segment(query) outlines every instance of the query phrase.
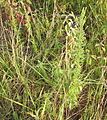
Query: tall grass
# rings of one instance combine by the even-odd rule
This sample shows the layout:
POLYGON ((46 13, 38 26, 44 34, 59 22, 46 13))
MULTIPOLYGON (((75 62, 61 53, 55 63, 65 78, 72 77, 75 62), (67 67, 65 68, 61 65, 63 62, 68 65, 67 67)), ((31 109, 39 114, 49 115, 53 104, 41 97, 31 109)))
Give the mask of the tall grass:
POLYGON ((86 120, 106 120, 106 91, 106 68, 107 60, 106 56, 107 48, 107 34, 106 36, 107 28, 107 14, 106 16, 107 8, 106 1, 92 0, 83 0, 85 1, 78 0, 74 1, 70 0, 67 1, 63 0, 46 0, 48 1, 43 0, 37 1, 32 0, 23 1, 25 0, 12 1, 8 0, 4 1, 2 0, 0 3, 0 120, 26 120, 66 120, 71 119, 71 111, 79 106, 80 95, 85 86, 89 85, 88 98, 85 104, 85 108, 81 115, 81 119, 86 120), (72 14, 77 25, 75 28, 71 28, 68 17, 72 14), (66 25, 63 23, 66 22, 66 25))

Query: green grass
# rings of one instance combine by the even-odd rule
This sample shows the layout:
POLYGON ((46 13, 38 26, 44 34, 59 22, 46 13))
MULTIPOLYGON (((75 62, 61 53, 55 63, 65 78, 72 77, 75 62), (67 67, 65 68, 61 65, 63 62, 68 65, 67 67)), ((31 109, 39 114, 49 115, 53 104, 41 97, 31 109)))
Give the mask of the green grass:
POLYGON ((8 0, 2 0, 0 3, 0 120, 71 120, 70 116, 72 110, 79 106, 81 107, 81 99, 86 100, 85 110, 81 113, 81 120, 107 120, 106 111, 107 111, 106 106, 106 99, 107 89, 106 91, 107 69, 106 67, 107 63, 107 19, 107 6, 106 1, 96 0, 83 0, 85 1, 77 0, 36 0, 16 0, 12 3, 8 0), (69 23, 70 19, 67 18, 72 14, 74 17, 74 19, 77 24, 75 28, 70 29, 71 27, 69 23), (86 96, 83 94, 80 99, 79 97, 85 86, 90 86, 86 96), (66 25, 64 24, 66 21, 66 25))

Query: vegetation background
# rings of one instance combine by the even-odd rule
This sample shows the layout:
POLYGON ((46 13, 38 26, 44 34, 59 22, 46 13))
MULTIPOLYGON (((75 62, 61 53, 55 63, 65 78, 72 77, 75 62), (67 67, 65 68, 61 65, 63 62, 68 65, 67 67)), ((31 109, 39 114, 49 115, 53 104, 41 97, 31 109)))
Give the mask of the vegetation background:
POLYGON ((0 120, 80 120, 107 120, 106 111, 107 113, 107 82, 107 22, 107 0, 0 0, 0 120), (71 20, 73 15, 74 21, 71 20), (75 26, 71 26, 72 23, 75 26))

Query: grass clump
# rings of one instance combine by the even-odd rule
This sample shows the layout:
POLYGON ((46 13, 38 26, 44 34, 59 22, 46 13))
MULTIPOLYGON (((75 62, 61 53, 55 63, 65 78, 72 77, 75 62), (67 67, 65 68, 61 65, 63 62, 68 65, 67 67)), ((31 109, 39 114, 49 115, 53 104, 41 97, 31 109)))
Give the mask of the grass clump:
POLYGON ((76 1, 68 0, 70 1, 61 0, 63 1, 52 0, 42 1, 26 0, 28 1, 20 0, 16 0, 12 1, 8 0, 4 1, 2 0, 0 3, 0 69, 0 120, 8 120, 12 119, 17 120, 71 120, 81 119, 86 120, 98 120, 96 119, 106 120, 106 79, 107 75, 106 74, 106 55, 107 47, 106 43, 107 35, 106 36, 107 28, 107 14, 106 16, 107 8, 106 1, 93 1, 88 0, 80 1, 81 0, 76 1))

